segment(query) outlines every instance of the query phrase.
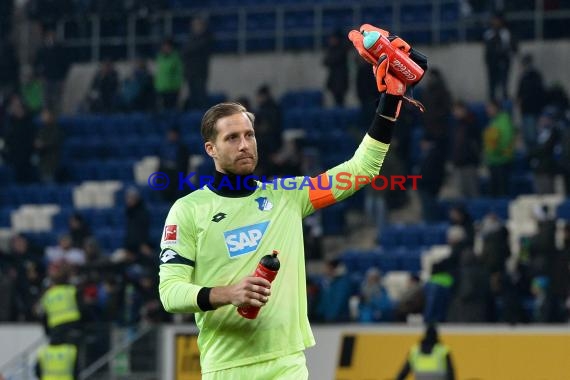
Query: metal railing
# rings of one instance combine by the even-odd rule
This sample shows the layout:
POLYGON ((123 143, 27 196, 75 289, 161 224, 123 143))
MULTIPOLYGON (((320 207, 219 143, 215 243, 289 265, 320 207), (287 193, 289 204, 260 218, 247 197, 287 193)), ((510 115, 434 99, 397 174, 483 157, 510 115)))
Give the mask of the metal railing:
POLYGON ((6 380, 31 380, 35 379, 35 375, 33 374, 33 370, 36 360, 36 354, 39 348, 46 343, 47 339, 43 336, 31 344, 23 351, 19 353, 0 368, 0 375, 6 380))
MULTIPOLYGON (((158 367, 151 371, 141 372, 133 372, 130 367, 129 352, 134 344, 138 342, 152 332, 156 331, 157 327, 144 325, 134 329, 128 328, 123 330, 122 339, 115 343, 110 351, 83 369, 79 375, 79 380, 94 380, 103 379, 107 380, 130 379, 144 380, 148 378, 155 379, 157 375, 158 367)), ((152 363, 156 363, 157 359, 156 353, 153 358, 145 358, 152 363)))
MULTIPOLYGON (((157 348, 159 344, 157 336, 152 334, 158 332, 160 327, 142 325, 130 327, 107 329, 103 326, 96 330, 98 335, 111 333, 114 337, 113 342, 106 353, 91 362, 85 363, 87 351, 92 351, 85 341, 78 342, 80 353, 78 359, 82 369, 79 375, 79 380, 123 380, 134 379, 139 380, 156 379, 159 370, 158 365, 158 353, 157 348), (145 339, 151 340, 151 344, 142 345, 149 348, 144 352, 133 349, 134 345, 145 339)), ((32 380, 36 379, 34 368, 37 361, 37 353, 40 347, 47 344, 47 338, 42 336, 0 368, 0 378, 7 380, 32 380)))
MULTIPOLYGON (((479 41, 488 20, 488 15, 478 14, 461 16, 457 0, 393 0, 389 2, 358 1, 347 3, 289 4, 198 9, 169 11, 142 16, 137 14, 111 16, 89 15, 63 18, 57 24, 57 32, 65 47, 76 51, 76 60, 98 61, 103 58, 132 59, 139 55, 153 56, 163 36, 172 36, 181 43, 187 37, 189 21, 197 13, 209 17, 216 44, 216 52, 244 54, 256 50, 279 52, 296 49, 317 50, 322 48, 326 36, 337 28, 348 29, 367 22, 383 26, 418 43, 433 44, 452 42, 479 41)), ((545 26, 552 22, 570 20, 570 10, 544 11, 543 0, 535 0, 535 10, 510 12, 506 18, 520 30, 523 38, 540 39, 553 36, 545 36, 545 26)))

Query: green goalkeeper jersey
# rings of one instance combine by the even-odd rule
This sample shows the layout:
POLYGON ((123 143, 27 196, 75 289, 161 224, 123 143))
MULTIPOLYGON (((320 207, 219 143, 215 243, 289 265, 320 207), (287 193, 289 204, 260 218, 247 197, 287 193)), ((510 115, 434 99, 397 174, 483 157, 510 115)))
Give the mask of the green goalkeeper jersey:
POLYGON ((316 210, 344 199, 356 191, 356 177, 371 178, 378 174, 389 145, 377 141, 366 135, 352 158, 315 178, 297 177, 258 186, 251 194, 240 197, 224 197, 206 186, 178 200, 172 207, 166 220, 161 245, 160 296, 166 311, 196 313, 196 322, 200 331, 198 339, 203 373, 241 366, 272 359, 302 350, 315 344, 308 320, 302 219, 316 210), (261 310, 257 318, 252 320, 241 317, 233 305, 227 305, 211 311, 202 311, 198 305, 197 296, 201 288, 231 285, 252 274, 261 258, 275 250, 279 251, 281 268, 272 285, 269 301, 261 310))

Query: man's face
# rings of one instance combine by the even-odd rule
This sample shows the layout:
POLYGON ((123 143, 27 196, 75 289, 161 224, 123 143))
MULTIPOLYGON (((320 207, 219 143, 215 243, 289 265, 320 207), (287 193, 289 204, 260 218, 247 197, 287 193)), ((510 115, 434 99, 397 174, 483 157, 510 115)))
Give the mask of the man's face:
POLYGON ((205 145, 206 152, 214 159, 215 166, 218 171, 225 174, 246 175, 253 173, 258 161, 256 140, 252 124, 244 112, 219 119, 216 124, 218 134, 215 140, 206 142, 205 145))

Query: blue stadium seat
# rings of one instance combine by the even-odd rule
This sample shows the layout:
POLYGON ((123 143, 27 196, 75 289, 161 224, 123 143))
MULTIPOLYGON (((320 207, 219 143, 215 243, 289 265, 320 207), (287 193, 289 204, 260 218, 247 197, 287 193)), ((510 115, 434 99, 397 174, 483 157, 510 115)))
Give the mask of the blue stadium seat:
POLYGON ((0 183, 4 186, 11 184, 14 180, 14 172, 12 168, 6 165, 4 165, 0 164, 0 183))
POLYGON ((480 128, 480 129, 484 129, 487 125, 489 120, 488 116, 486 112, 486 107, 485 103, 481 102, 472 102, 468 104, 469 109, 473 112, 475 117, 476 117, 477 123, 480 128))
POLYGON ((384 28, 389 30, 393 23, 393 11, 391 5, 385 6, 380 4, 373 6, 366 6, 362 8, 361 14, 366 16, 367 22, 374 25, 380 25, 384 28))
POLYGON ((323 96, 322 91, 318 90, 300 90, 298 91, 291 91, 287 92, 281 97, 280 102, 281 107, 285 110, 289 110, 293 108, 318 108, 322 107, 323 101, 323 96))
POLYGON ((237 38, 235 39, 225 39, 215 38, 214 47, 214 51, 218 53, 236 53, 238 50, 238 45, 237 38))
POLYGON ((534 185, 534 181, 533 177, 531 173, 526 173, 522 174, 516 174, 511 176, 508 183, 509 189, 509 195, 512 197, 516 197, 520 195, 527 194, 532 194, 535 192, 534 185))
POLYGON ((0 228, 6 228, 11 226, 11 212, 15 209, 12 207, 4 207, 0 208, 0 228))
POLYGON ((459 33, 457 29, 442 29, 439 36, 441 44, 442 43, 450 43, 459 41, 459 33))
POLYGON ((130 118, 133 129, 137 131, 141 136, 147 136, 155 133, 155 128, 148 115, 143 113, 134 113, 127 116, 130 118))
POLYGON ((365 201, 366 192, 367 191, 363 190, 362 191, 358 191, 344 201, 345 202, 346 202, 348 208, 354 210, 363 210, 365 201))
POLYGON ((195 111, 193 112, 186 112, 181 114, 178 120, 178 126, 180 129, 182 131, 190 133, 194 132, 199 135, 200 130, 200 126, 202 117, 202 113, 195 111))
POLYGON ((402 32, 403 36, 405 32, 405 39, 409 41, 414 41, 414 44, 418 45, 422 45, 431 44, 432 36, 431 32, 430 27, 427 23, 425 29, 419 30, 413 30, 402 32))
POLYGON ((248 38, 246 42, 246 51, 250 52, 271 51, 275 49, 275 37, 271 35, 258 38, 248 38))
POLYGON ((223 102, 227 101, 227 95, 223 93, 212 93, 208 94, 208 107, 210 107, 223 102))
POLYGON ((213 15, 210 19, 210 25, 215 25, 217 30, 220 32, 231 32, 235 33, 238 29, 239 21, 237 12, 235 13, 221 14, 217 14, 213 15))
POLYGON ((400 268, 398 269, 405 271, 413 273, 417 273, 421 271, 421 259, 422 249, 420 248, 418 249, 414 249, 402 250, 398 252, 400 260, 400 268))
POLYGON ((125 233, 123 228, 116 228, 102 227, 94 231, 94 234, 97 239, 105 252, 110 253, 115 250, 122 247, 124 240, 125 233))
MULTIPOLYGON (((299 29, 304 28, 312 28, 314 25, 314 19, 313 10, 309 10, 297 11, 299 10, 291 11, 287 10, 284 14, 284 24, 285 30, 299 29)), ((312 36, 307 38, 312 40, 312 36)))
POLYGON ((151 244, 160 242, 162 236, 164 225, 163 227, 162 225, 157 227, 155 226, 151 227, 150 232, 150 240, 151 244))
MULTIPOLYGON (((432 8, 431 4, 417 4, 411 5, 403 5, 401 8, 401 21, 405 24, 430 23, 432 18, 432 8)), ((411 40, 417 43, 415 39, 410 39, 406 31, 406 39, 411 40)))
POLYGON ((375 260, 373 265, 380 269, 384 273, 392 271, 396 271, 401 269, 401 264, 399 255, 398 255, 391 251, 385 251, 387 252, 382 252, 375 255, 375 260))
POLYGON ((307 50, 314 49, 314 39, 312 35, 308 34, 306 35, 296 36, 285 36, 284 41, 284 50, 307 50))
POLYGON ((388 226, 383 229, 381 234, 379 236, 379 240, 378 242, 383 249, 388 249, 399 246, 401 241, 401 228, 396 226, 388 226))
POLYGON ((466 207, 469 213, 470 213, 474 220, 481 220, 487 213, 492 212, 498 215, 501 219, 505 220, 508 219, 508 211, 509 201, 508 199, 492 198, 482 198, 470 200, 466 202, 466 207))
POLYGON ((556 214, 557 218, 565 219, 566 221, 570 220, 570 200, 566 200, 565 202, 561 203, 558 207, 556 211, 556 214))
POLYGON ((339 235, 345 233, 345 212, 347 207, 348 206, 341 202, 321 210, 322 214, 322 219, 323 235, 339 235))
POLYGON ((440 10, 440 20, 444 22, 454 22, 458 20, 460 16, 459 13, 459 6, 457 2, 455 3, 445 3, 441 5, 440 10))
MULTIPOLYGON (((55 230, 60 231, 68 229, 69 225, 69 218, 73 212, 73 209, 70 207, 60 208, 60 212, 52 216, 52 228, 55 230)), ((83 215, 82 213, 79 214, 83 215)))
POLYGON ((58 234, 53 232, 35 232, 31 233, 25 233, 24 235, 32 245, 41 248, 49 246, 53 246, 57 244, 58 234))
POLYGON ((401 245, 410 248, 415 248, 422 245, 423 235, 423 226, 417 225, 410 225, 404 227, 401 234, 401 245))
POLYGON ((259 13, 248 13, 246 20, 246 27, 248 31, 257 32, 272 32, 275 30, 276 18, 276 12, 261 12, 259 13))
POLYGON ((340 259, 346 267, 348 272, 354 272, 358 271, 358 254, 348 251, 350 252, 345 252, 340 258, 340 259))
POLYGON ((360 252, 357 257, 356 263, 357 271, 363 274, 370 268, 377 266, 377 256, 370 252, 360 252))
POLYGON ((409 153, 410 157, 409 158, 412 164, 419 164, 421 151, 420 147, 420 143, 423 137, 424 133, 424 128, 418 125, 417 125, 412 128, 411 137, 409 153))
POLYGON ((516 150, 514 153, 514 159, 512 168, 513 172, 513 174, 518 175, 523 175, 529 173, 530 170, 528 157, 527 156, 524 151, 520 150, 516 150))
POLYGON ((447 230, 449 226, 447 223, 440 223, 442 224, 427 225, 423 227, 422 236, 422 245, 427 246, 437 245, 441 244, 445 244, 447 240, 447 230))

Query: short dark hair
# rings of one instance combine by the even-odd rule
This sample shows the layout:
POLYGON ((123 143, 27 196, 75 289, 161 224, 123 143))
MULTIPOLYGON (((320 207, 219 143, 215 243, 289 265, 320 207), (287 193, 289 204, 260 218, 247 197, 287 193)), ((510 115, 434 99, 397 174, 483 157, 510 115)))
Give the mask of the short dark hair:
POLYGON ((204 142, 212 141, 216 139, 218 132, 216 128, 216 124, 219 119, 241 113, 245 113, 253 126, 255 118, 254 114, 248 111, 244 106, 239 103, 233 102, 228 102, 226 103, 220 103, 207 110, 202 119, 201 126, 201 134, 204 142))

